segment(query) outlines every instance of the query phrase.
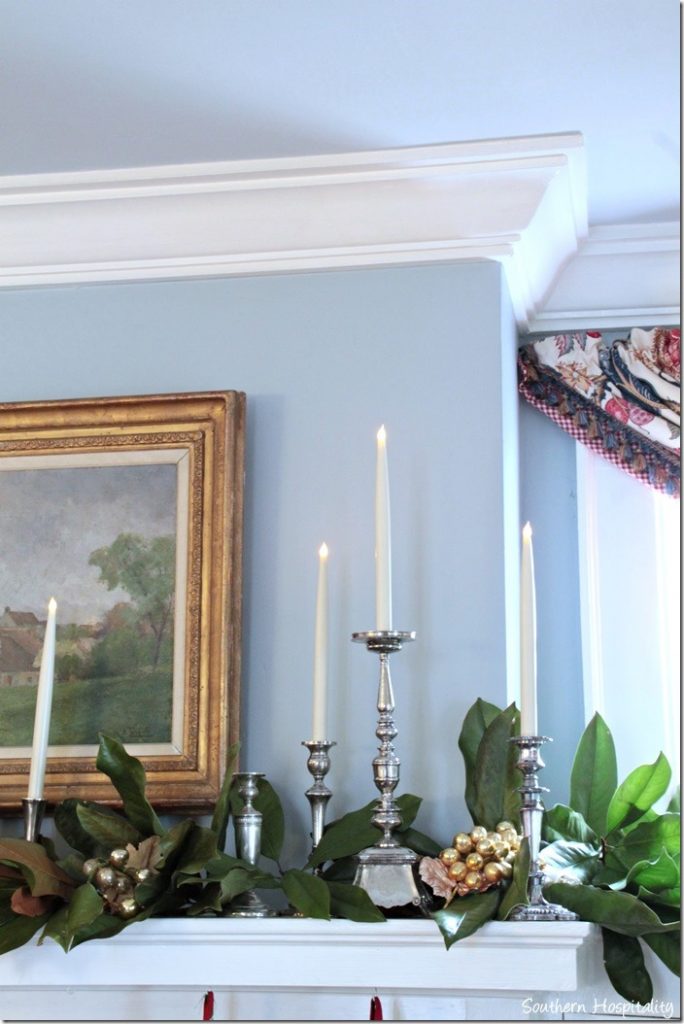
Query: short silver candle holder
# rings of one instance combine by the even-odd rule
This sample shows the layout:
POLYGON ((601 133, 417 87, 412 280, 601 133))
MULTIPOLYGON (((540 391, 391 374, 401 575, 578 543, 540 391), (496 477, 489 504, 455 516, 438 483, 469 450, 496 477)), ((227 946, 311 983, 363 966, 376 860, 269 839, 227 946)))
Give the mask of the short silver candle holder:
POLYGON ((380 739, 379 753, 373 760, 374 783, 382 795, 370 820, 382 833, 375 845, 362 850, 357 856, 358 864, 354 883, 364 889, 376 905, 387 908, 409 905, 421 906, 421 898, 413 873, 413 867, 419 857, 415 852, 402 846, 394 833, 402 821, 400 810, 393 796, 400 776, 400 760, 394 749, 393 742, 398 732, 393 719, 395 705, 389 666, 389 656, 401 650, 403 645, 415 639, 415 632, 388 630, 352 633, 352 641, 365 644, 368 651, 378 654, 380 659, 380 675, 377 702, 379 717, 375 735, 380 739))
MULTIPOLYGON (((262 815, 251 803, 258 793, 258 781, 264 777, 264 773, 254 772, 235 773, 239 793, 244 801, 243 809, 234 815, 236 834, 236 848, 238 857, 253 866, 257 865, 261 850, 262 815)), ((226 913, 227 917, 252 918, 263 918, 276 916, 276 912, 265 904, 253 890, 249 890, 234 899, 226 913)))
MULTIPOLYGON (((320 842, 323 835, 327 805, 332 795, 332 791, 327 786, 324 781, 331 765, 329 750, 336 745, 336 741, 322 740, 310 740, 301 742, 308 750, 307 768, 314 780, 313 784, 305 792, 311 808, 312 828, 312 854, 320 842)), ((316 873, 321 869, 316 869, 316 873)))
POLYGON ((28 798, 22 800, 22 804, 24 820, 24 831, 25 839, 31 842, 38 842, 41 832, 41 827, 47 803, 43 798, 28 798))
POLYGON ((530 854, 530 871, 528 885, 529 904, 514 909, 508 920, 521 921, 569 921, 578 920, 578 915, 557 904, 551 904, 544 898, 542 890, 544 878, 539 862, 544 805, 541 796, 542 792, 548 792, 548 788, 539 784, 538 773, 545 765, 540 753, 542 743, 553 741, 547 736, 518 736, 510 739, 519 749, 517 765, 523 776, 522 784, 518 789, 522 796, 521 815, 524 835, 528 838, 530 854))

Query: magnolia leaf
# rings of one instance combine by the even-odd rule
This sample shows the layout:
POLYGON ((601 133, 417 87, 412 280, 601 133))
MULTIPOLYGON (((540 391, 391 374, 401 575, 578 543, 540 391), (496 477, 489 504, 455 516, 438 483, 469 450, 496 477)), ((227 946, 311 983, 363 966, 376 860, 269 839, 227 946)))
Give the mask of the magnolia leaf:
POLYGON ((284 813, 280 799, 268 779, 261 779, 259 785, 259 792, 254 801, 254 807, 262 813, 261 854, 267 858, 277 861, 280 855, 284 839, 285 829, 284 813))
POLYGON ((474 781, 477 752, 485 730, 500 713, 502 709, 479 698, 468 711, 464 719, 458 742, 465 764, 465 802, 475 821, 474 813, 475 791, 474 781))
POLYGON ((355 878, 358 865, 356 857, 349 856, 333 861, 322 872, 321 876, 327 881, 336 881, 349 883, 353 883, 355 878))
POLYGON ((326 883, 330 893, 330 903, 332 915, 361 923, 380 923, 386 920, 384 915, 381 911, 372 901, 365 890, 355 885, 331 881, 326 883))
POLYGON ((680 884, 670 888, 653 891, 649 890, 642 886, 638 888, 638 898, 646 903, 666 907, 674 907, 679 908, 681 903, 681 893, 680 884))
POLYGON ((155 812, 145 795, 146 781, 144 768, 138 759, 129 755, 122 744, 115 739, 104 734, 99 733, 100 744, 96 762, 97 769, 108 776, 121 797, 126 815, 134 827, 145 836, 153 834, 162 835, 164 830, 155 812))
POLYGON ((663 849, 659 856, 653 860, 636 862, 629 870, 626 881, 654 892, 671 889, 679 885, 680 877, 679 867, 673 858, 663 849))
POLYGON ((23 915, 12 915, 12 918, 0 926, 0 955, 22 946, 32 938, 40 928, 48 922, 51 914, 44 914, 38 917, 30 917, 23 915))
POLYGON ((212 912, 219 915, 223 910, 223 906, 221 900, 221 884, 212 881, 203 891, 197 899, 185 912, 190 917, 199 916, 208 912, 212 912))
POLYGON ((222 903, 229 902, 239 895, 254 887, 253 877, 248 872, 241 868, 235 868, 230 871, 221 881, 219 885, 222 903))
POLYGON ((671 777, 671 769, 666 757, 661 752, 653 764, 639 766, 630 773, 613 795, 608 806, 606 818, 606 831, 609 833, 621 826, 630 824, 638 820, 667 791, 671 777))
POLYGON ((492 831, 500 820, 511 820, 515 823, 518 816, 520 795, 515 792, 520 783, 520 772, 515 768, 516 750, 510 739, 516 732, 517 721, 519 717, 514 705, 510 705, 493 719, 485 730, 477 751, 473 780, 473 801, 472 812, 474 822, 492 831))
POLYGON ((44 930, 40 941, 47 937, 52 939, 56 942, 67 952, 72 948, 76 933, 89 926, 99 917, 103 914, 103 900, 90 883, 85 883, 74 891, 71 902, 51 917, 44 930))
POLYGON ((185 900, 173 894, 164 893, 156 900, 133 917, 128 919, 109 914, 102 914, 94 919, 91 923, 80 927, 73 937, 71 944, 71 949, 86 941, 112 937, 127 927, 155 915, 174 915, 182 905, 185 900))
MULTIPOLYGON (((320 842, 311 856, 307 866, 315 867, 329 860, 336 860, 356 854, 367 847, 374 845, 380 836, 379 830, 370 822, 378 802, 374 800, 358 810, 350 812, 332 823, 327 827, 320 842)), ((419 810, 422 799, 411 794, 404 794, 396 799, 403 819, 401 829, 409 829, 419 810)))
POLYGON ((650 976, 645 966, 642 949, 638 938, 623 934, 622 935, 603 927, 602 931, 603 943, 603 958, 606 971, 611 982, 619 995, 631 1002, 644 1005, 650 1002, 653 996, 653 988, 650 976))
POLYGON ((515 858, 512 879, 505 892, 498 909, 497 916, 499 920, 506 920, 515 908, 529 903, 528 894, 528 884, 530 868, 530 858, 529 841, 526 836, 522 841, 515 858))
POLYGON ((0 861, 12 867, 18 867, 29 885, 32 896, 55 895, 68 899, 74 887, 73 881, 55 862, 50 859, 42 845, 17 838, 0 838, 0 861))
POLYGON ((213 830, 196 825, 194 829, 190 832, 187 841, 183 846, 175 865, 175 871, 189 875, 196 874, 203 870, 207 864, 217 855, 217 836, 213 830))
POLYGON ((159 856, 156 866, 159 871, 164 870, 168 872, 176 867, 188 839, 198 826, 190 819, 184 819, 160 837, 158 846, 159 856))
POLYGON ((495 888, 482 893, 457 898, 448 907, 435 912, 431 915, 436 922, 443 936, 447 949, 457 941, 472 934, 495 916, 499 902, 500 892, 495 888))
POLYGON ((652 949, 655 954, 673 973, 679 977, 681 973, 681 934, 679 930, 665 933, 646 934, 642 936, 643 941, 652 949))
POLYGON ((435 856, 439 854, 444 847, 436 842, 428 836, 419 831, 409 827, 400 831, 402 845, 409 848, 423 856, 435 856))
POLYGON ((156 870, 160 862, 162 854, 160 847, 160 841, 159 837, 155 835, 147 838, 135 846, 129 844, 126 848, 128 855, 127 866, 133 869, 147 869, 156 870))
POLYGON ((580 740, 572 767, 569 803, 571 807, 582 815, 588 825, 598 835, 604 835, 606 830, 606 815, 608 806, 617 786, 617 764, 614 744, 611 731, 597 712, 587 726, 580 740))
POLYGON ((225 773, 220 793, 216 803, 210 827, 216 835, 217 847, 222 850, 225 846, 227 830, 230 813, 230 804, 229 795, 232 782, 232 777, 237 760, 241 743, 237 742, 229 747, 227 754, 227 761, 225 773))
POLYGON ((292 869, 285 872, 282 878, 282 888, 291 905, 308 917, 329 920, 331 895, 327 884, 321 879, 298 869, 292 869))
POLYGON ((567 840, 598 845, 598 836, 587 824, 581 813, 564 804, 556 804, 550 810, 545 810, 543 820, 543 837, 549 843, 559 840, 567 840))
POLYGON ((672 856, 679 854, 681 841, 680 832, 680 815, 671 813, 658 816, 655 820, 638 824, 608 849, 628 870, 639 861, 649 861, 658 857, 664 848, 672 856))
POLYGON ((543 848, 540 854, 540 858, 543 864, 544 873, 559 879, 565 875, 567 880, 575 879, 582 882, 591 881, 596 871, 601 865, 599 848, 590 844, 560 840, 543 848))
POLYGON ((680 787, 678 783, 673 792, 667 807, 667 812, 680 813, 681 809, 680 802, 680 787))
POLYGON ((27 886, 21 886, 12 893, 10 904, 11 910, 16 914, 37 917, 50 913, 55 909, 57 899, 53 896, 33 896, 27 886))
POLYGON ((449 900, 453 898, 456 888, 456 882, 450 878, 447 867, 440 858, 424 857, 420 860, 418 868, 420 877, 436 896, 449 900))
POLYGON ((72 798, 67 798, 55 807, 54 820, 57 830, 72 848, 82 854, 86 859, 96 856, 100 851, 97 843, 91 835, 87 833, 81 824, 77 812, 77 806, 99 808, 97 804, 72 798))
POLYGON ((93 804, 88 805, 78 802, 75 808, 76 817, 83 830, 93 839, 95 843, 105 850, 110 851, 115 848, 124 848, 129 844, 134 845, 141 841, 141 836, 137 829, 132 826, 128 820, 107 808, 99 807, 93 804))
POLYGON ((593 922, 625 935, 637 936, 652 932, 662 932, 676 930, 679 926, 678 922, 671 923, 663 921, 653 909, 631 894, 601 889, 587 885, 557 882, 544 887, 544 895, 552 902, 559 903, 568 909, 578 913, 581 920, 593 922))

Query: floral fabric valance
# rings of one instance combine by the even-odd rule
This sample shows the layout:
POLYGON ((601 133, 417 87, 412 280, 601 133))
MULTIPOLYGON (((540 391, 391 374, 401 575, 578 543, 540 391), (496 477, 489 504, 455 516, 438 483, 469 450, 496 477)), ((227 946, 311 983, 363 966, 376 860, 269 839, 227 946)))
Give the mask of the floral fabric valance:
POLYGON ((575 438, 640 480, 659 490, 676 497, 680 495, 680 331, 661 328, 647 331, 634 328, 628 338, 606 342, 600 332, 592 331, 548 336, 525 345, 519 352, 519 390, 528 401, 555 421, 575 438))

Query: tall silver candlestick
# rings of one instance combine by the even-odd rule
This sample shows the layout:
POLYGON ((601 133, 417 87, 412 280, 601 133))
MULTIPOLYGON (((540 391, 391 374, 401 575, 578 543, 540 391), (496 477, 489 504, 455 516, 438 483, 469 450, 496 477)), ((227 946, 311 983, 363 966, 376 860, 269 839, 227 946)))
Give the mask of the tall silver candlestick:
POLYGON ((46 807, 46 801, 41 798, 28 798, 22 800, 23 813, 24 819, 24 831, 25 839, 31 842, 38 842, 43 818, 46 807))
POLYGON ((541 794, 548 791, 547 787, 541 786, 537 777, 540 770, 545 766, 540 753, 540 747, 545 742, 552 742, 548 736, 518 736, 511 739, 519 749, 517 765, 523 775, 523 781, 518 790, 522 795, 521 815, 524 835, 528 838, 530 851, 530 872, 528 884, 529 905, 515 908, 508 920, 529 921, 562 920, 578 920, 578 915, 559 905, 549 903, 542 894, 543 874, 539 864, 539 858, 544 807, 541 794))
MULTIPOLYGON (((236 830, 236 847, 238 857, 253 866, 257 865, 261 850, 262 814, 252 806, 252 800, 258 795, 258 781, 264 777, 264 773, 254 772, 242 772, 235 775, 238 785, 238 791, 245 801, 242 810, 234 815, 236 830)), ((225 916, 247 918, 260 918, 277 916, 275 911, 266 905, 252 889, 234 898, 225 916)))
POLYGON ((382 833, 374 846, 366 848, 358 854, 358 865, 354 883, 364 889, 376 905, 386 908, 404 906, 408 904, 420 905, 421 899, 413 874, 413 866, 418 859, 416 852, 402 846, 394 833, 402 821, 400 810, 394 798, 400 775, 400 761, 392 743, 398 732, 393 717, 395 706, 389 666, 389 655, 400 651, 404 643, 415 640, 415 632, 385 630, 353 633, 352 641, 365 644, 367 650, 378 654, 380 659, 380 675, 377 702, 379 717, 375 735, 380 739, 379 753, 373 760, 374 782, 381 795, 371 821, 382 833))
POLYGON ((314 780, 313 785, 306 790, 305 794, 310 803, 312 822, 312 852, 316 849, 323 835, 326 809, 333 792, 325 784, 324 779, 328 772, 331 764, 329 752, 332 746, 336 745, 336 741, 320 740, 302 741, 302 745, 306 746, 309 752, 307 767, 314 780))

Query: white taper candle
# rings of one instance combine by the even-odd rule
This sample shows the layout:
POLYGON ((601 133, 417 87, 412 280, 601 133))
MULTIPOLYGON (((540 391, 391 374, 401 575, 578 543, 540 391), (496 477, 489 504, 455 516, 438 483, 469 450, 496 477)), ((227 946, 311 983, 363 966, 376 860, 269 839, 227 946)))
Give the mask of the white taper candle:
POLYGON ((42 799, 43 793, 53 694, 56 638, 56 616, 57 604, 54 598, 51 598, 48 605, 48 614, 41 660, 35 712, 32 753, 27 798, 32 799, 42 799))
POLYGON ((390 501, 386 437, 386 432, 383 424, 377 434, 376 482, 375 501, 375 560, 376 582, 376 630, 392 630, 392 590, 390 501))
POLYGON ((534 564, 531 527, 528 521, 523 529, 522 538, 520 609, 521 689, 520 709, 521 713, 521 735, 537 735, 537 663, 536 640, 536 602, 534 564))
POLYGON ((327 676, 328 642, 328 547, 324 542, 319 549, 319 561, 316 604, 314 659, 312 732, 311 739, 319 741, 327 739, 327 676))

